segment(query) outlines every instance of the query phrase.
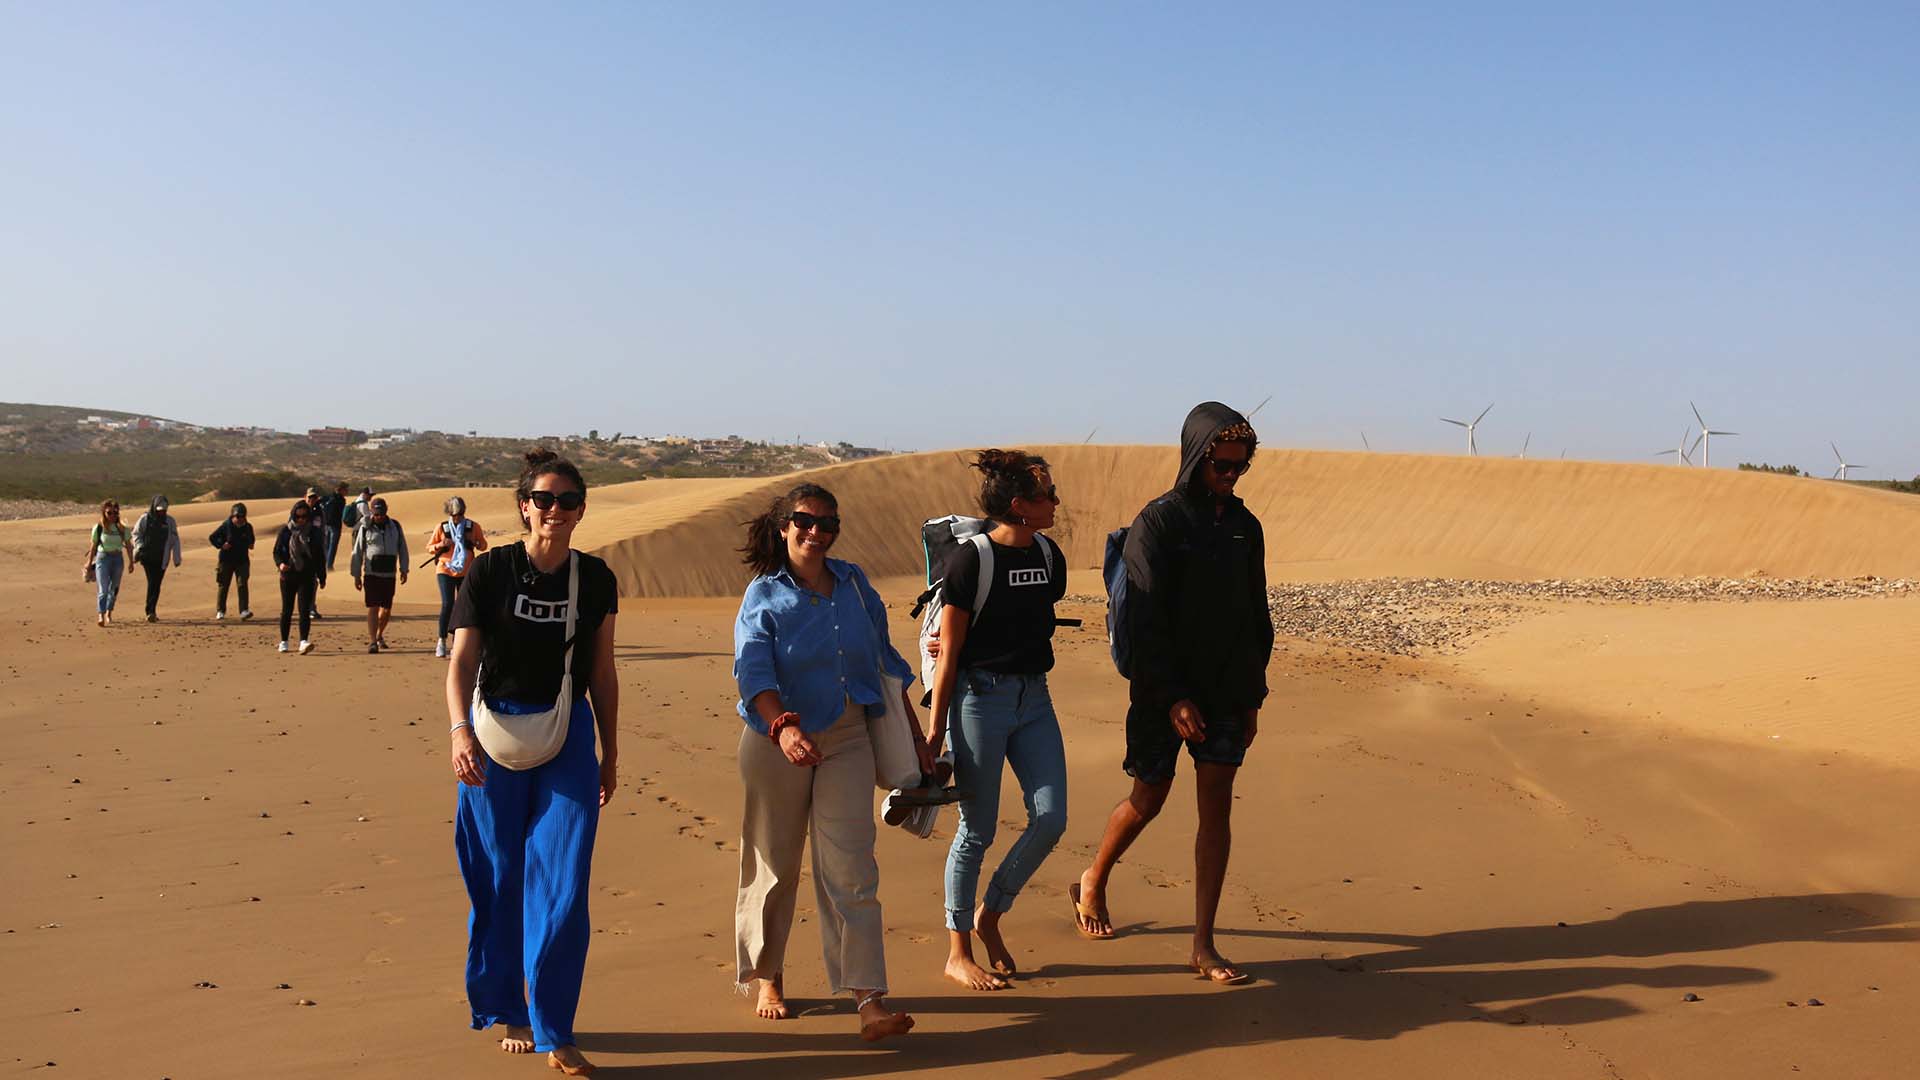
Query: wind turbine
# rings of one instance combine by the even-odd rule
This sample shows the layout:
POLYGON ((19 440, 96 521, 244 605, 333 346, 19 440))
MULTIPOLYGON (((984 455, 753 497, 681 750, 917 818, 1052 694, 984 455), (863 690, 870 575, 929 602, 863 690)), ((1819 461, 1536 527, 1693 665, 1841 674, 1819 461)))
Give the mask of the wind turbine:
POLYGON ((1528 448, 1530 448, 1531 432, 1528 432, 1524 441, 1522 450, 1518 453, 1518 458, 1525 461, 1528 448))
MULTIPOLYGON (((1674 455, 1674 464, 1679 466, 1683 463, 1691 465, 1691 452, 1687 440, 1691 430, 1690 425, 1685 428, 1678 444, 1674 448, 1655 451, 1651 456, 1664 456, 1668 454, 1674 455)), ((1694 445, 1698 445, 1697 439, 1694 445)))
POLYGON ((1838 450, 1836 445, 1830 442, 1830 446, 1834 452, 1838 465, 1833 478, 1845 481, 1849 470, 1856 468, 1864 468, 1864 466, 1847 463, 1844 458, 1838 450))
POLYGON ((1360 434, 1365 450, 1371 452, 1370 442, 1363 429, 1360 434))
POLYGON ((1263 400, 1253 410, 1246 415, 1246 419, 1250 422, 1253 417, 1268 403, 1272 400, 1274 394, 1270 394, 1263 400))
POLYGON ((1100 427, 1096 425, 1096 427, 1090 431, 1088 436, 1083 441, 1083 445, 1090 444, 1092 439, 1097 433, 1100 427))
POLYGON ((1700 440, 1704 443, 1702 465, 1704 467, 1710 467, 1710 457, 1711 437, 1715 435, 1730 436, 1737 436, 1739 432, 1710 430, 1705 420, 1701 416, 1697 407, 1690 400, 1689 405, 1703 429, 1700 440))
POLYGON ((1478 424, 1491 409, 1494 405, 1490 403, 1472 422, 1463 421, 1442 417, 1443 422, 1466 428, 1468 451, 1469 456, 1477 456, 1477 444, 1475 438, 1475 430, 1478 424))

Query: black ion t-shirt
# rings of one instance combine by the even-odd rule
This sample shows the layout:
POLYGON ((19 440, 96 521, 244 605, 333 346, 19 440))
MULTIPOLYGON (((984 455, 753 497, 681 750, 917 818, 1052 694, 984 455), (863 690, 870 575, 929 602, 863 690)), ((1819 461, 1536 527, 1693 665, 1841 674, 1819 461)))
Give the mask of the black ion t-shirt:
MULTIPOLYGON (((568 569, 565 563, 548 575, 534 570, 522 541, 477 555, 456 600, 450 622, 451 629, 476 628, 482 637, 481 694, 539 704, 553 701, 559 692, 567 615, 568 569)), ((572 665, 574 696, 585 696, 594 654, 593 644, 604 618, 617 611, 617 581, 602 559, 582 553, 579 558, 579 606, 572 665)))
POLYGON ((979 551, 969 539, 949 557, 942 590, 943 602, 973 614, 959 660, 962 668, 977 668, 1001 674, 1044 674, 1055 664, 1051 643, 1055 628, 1054 606, 1066 593, 1066 577, 1063 555, 1055 548, 1051 572, 1041 545, 1051 543, 1040 537, 1026 549, 991 542, 994 578, 982 613, 973 611, 980 566, 979 551))

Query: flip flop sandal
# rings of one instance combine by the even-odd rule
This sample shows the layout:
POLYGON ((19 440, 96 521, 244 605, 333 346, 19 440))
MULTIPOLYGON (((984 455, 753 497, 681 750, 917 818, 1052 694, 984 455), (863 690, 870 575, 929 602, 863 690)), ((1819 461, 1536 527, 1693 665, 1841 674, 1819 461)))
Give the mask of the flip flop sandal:
POLYGON ((1081 886, 1076 882, 1069 886, 1068 894, 1074 910, 1076 929, 1085 938, 1098 941, 1111 940, 1115 935, 1111 929, 1111 918, 1110 914, 1103 919, 1100 912, 1080 904, 1081 886), (1110 928, 1107 934, 1098 934, 1088 929, 1088 922, 1106 921, 1110 928))
POLYGON ((910 811, 924 807, 939 807, 963 801, 971 797, 971 792, 964 788, 923 786, 912 788, 896 789, 889 794, 883 802, 882 813, 883 820, 889 825, 899 825, 906 820, 910 811))
POLYGON ((1222 986, 1243 984, 1253 978, 1250 974, 1237 968, 1232 962, 1221 958, 1218 963, 1191 962, 1190 966, 1202 977, 1213 984, 1222 986), (1233 972, 1233 976, 1222 978, 1215 973, 1233 972))

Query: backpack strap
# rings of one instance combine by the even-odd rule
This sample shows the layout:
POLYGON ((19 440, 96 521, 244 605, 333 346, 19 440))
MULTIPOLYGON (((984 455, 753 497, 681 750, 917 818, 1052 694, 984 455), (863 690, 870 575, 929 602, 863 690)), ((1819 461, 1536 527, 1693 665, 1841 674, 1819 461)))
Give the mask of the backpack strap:
POLYGON ((979 568, 970 625, 977 626, 993 582, 994 560, 990 538, 984 531, 968 538, 979 554, 979 568))

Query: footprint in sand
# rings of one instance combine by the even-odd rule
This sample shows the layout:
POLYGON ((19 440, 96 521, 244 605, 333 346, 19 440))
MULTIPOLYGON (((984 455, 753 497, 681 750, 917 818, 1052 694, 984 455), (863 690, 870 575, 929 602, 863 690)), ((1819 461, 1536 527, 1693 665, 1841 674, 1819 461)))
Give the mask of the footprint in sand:
POLYGON ((374 912, 374 917, 387 925, 397 925, 406 921, 405 916, 386 911, 374 912))
POLYGON ((365 889, 366 884, 336 883, 323 888, 322 895, 331 896, 337 896, 365 889))

